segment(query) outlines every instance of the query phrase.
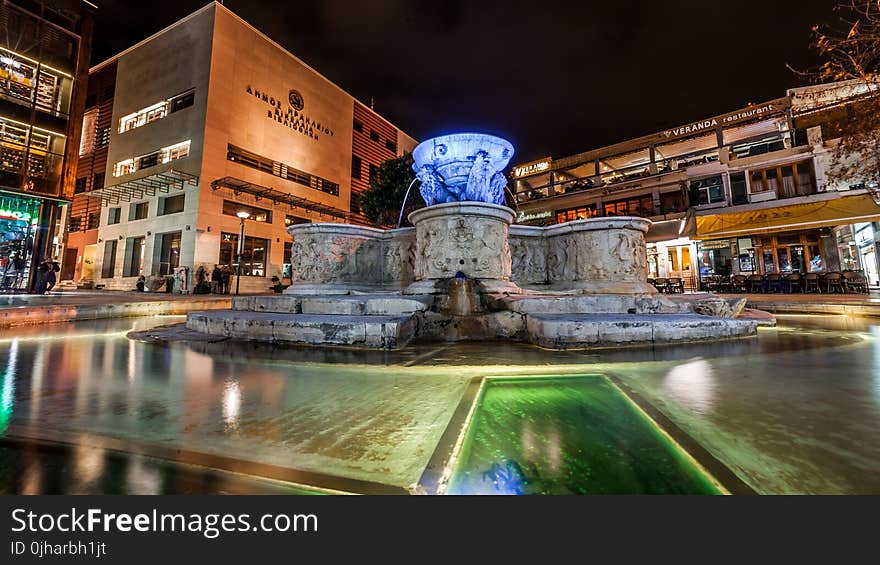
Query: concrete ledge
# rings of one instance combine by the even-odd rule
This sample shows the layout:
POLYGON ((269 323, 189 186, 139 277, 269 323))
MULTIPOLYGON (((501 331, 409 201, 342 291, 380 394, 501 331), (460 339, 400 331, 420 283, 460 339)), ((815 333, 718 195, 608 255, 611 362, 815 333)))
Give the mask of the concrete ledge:
POLYGON ((133 302, 125 302, 106 304, 55 305, 14 307, 0 309, 0 328, 27 325, 113 318, 158 315, 179 315, 198 310, 222 310, 231 308, 232 302, 231 297, 187 300, 176 300, 133 302))
POLYGON ((756 335, 757 321, 751 320, 716 318, 690 314, 666 315, 536 314, 528 316, 526 323, 529 342, 551 349, 569 349, 629 345, 641 345, 709 340, 756 335))
POLYGON ((307 345, 339 345, 380 349, 396 349, 404 346, 415 337, 416 324, 412 316, 374 316, 291 314, 265 312, 209 311, 209 312, 189 312, 186 325, 188 329, 217 336, 271 342, 283 342, 307 345))

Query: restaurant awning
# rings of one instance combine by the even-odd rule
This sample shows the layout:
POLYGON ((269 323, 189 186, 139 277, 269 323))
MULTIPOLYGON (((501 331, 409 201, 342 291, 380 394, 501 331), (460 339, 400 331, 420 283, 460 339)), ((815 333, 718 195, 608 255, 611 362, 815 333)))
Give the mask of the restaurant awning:
POLYGON ((242 193, 252 195, 258 200, 264 198, 276 204, 286 204, 292 207, 298 207, 340 219, 347 220, 349 216, 348 212, 326 205, 305 199, 286 192, 256 184, 232 177, 224 177, 211 182, 211 189, 216 190, 223 188, 233 191, 236 195, 242 193))
POLYGON ((199 180, 198 176, 172 169, 108 186, 85 193, 88 197, 101 199, 102 206, 117 205, 122 201, 131 202, 135 200, 140 200, 148 196, 154 196, 158 193, 169 193, 172 189, 183 190, 185 185, 198 186, 199 180))
POLYGON ((792 230, 811 229, 847 224, 880 221, 880 207, 867 193, 802 204, 786 205, 771 208, 723 214, 723 213, 696 217, 697 233, 692 239, 703 240, 792 230))
POLYGON ((687 218, 683 218, 670 220, 654 221, 651 226, 645 237, 646 243, 653 243, 674 240, 679 238, 688 236, 685 230, 687 223, 687 218))

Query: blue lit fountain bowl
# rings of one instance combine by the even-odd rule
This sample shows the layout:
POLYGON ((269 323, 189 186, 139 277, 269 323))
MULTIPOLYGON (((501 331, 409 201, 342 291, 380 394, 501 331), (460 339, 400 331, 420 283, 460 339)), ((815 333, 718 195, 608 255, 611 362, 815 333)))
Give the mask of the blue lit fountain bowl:
POLYGON ((417 172, 425 165, 431 165, 448 186, 460 186, 466 184, 477 153, 482 150, 487 152, 495 170, 502 171, 507 165, 515 152, 512 144, 506 140, 495 136, 478 133, 457 133, 429 139, 419 144, 413 151, 413 170, 417 172))

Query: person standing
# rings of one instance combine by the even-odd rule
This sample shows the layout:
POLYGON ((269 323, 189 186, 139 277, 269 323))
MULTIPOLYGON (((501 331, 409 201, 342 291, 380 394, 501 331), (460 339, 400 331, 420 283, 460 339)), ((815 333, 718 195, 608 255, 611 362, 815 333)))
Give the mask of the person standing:
POLYGON ((212 293, 222 293, 223 283, 223 273, 219 265, 215 265, 215 266, 211 274, 212 289, 212 293))
POLYGON ((45 261, 46 265, 45 290, 44 293, 47 294, 52 290, 56 283, 57 279, 57 274, 60 270, 59 264, 52 259, 47 257, 45 261))

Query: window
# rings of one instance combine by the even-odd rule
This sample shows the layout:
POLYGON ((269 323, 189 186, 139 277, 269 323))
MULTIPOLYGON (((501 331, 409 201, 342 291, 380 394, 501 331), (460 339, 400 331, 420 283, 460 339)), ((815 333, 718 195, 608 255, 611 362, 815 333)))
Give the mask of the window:
POLYGON ((91 230, 99 228, 99 218, 100 216, 98 212, 90 212, 87 217, 87 229, 91 230))
POLYGON ((271 160, 233 145, 228 144, 227 159, 248 167, 254 168, 272 175, 289 180, 316 190, 338 196, 339 192, 339 184, 305 172, 288 165, 271 160))
POLYGON ((148 212, 148 202, 141 202, 139 203, 134 203, 130 204, 129 219, 128 217, 128 221, 139 220, 147 218, 148 212))
POLYGON ((160 199, 158 215, 165 215, 183 212, 185 203, 185 193, 173 196, 167 197, 160 199))
POLYGON ((350 212, 353 214, 361 214, 361 199, 359 194, 352 192, 350 198, 350 212))
POLYGON ((725 201, 723 179, 720 175, 704 179, 694 180, 690 182, 691 200, 693 205, 701 205, 719 203, 725 201))
POLYGON ((363 124, 356 120, 353 123, 353 129, 358 132, 363 132, 363 124))
POLYGON ((140 276, 143 264, 144 246, 145 238, 142 236, 140 237, 131 237, 126 239, 125 259, 123 276, 130 277, 140 276))
POLYGON ((564 223, 564 222, 595 217, 597 214, 596 204, 592 204, 587 206, 565 210, 557 211, 556 215, 557 219, 557 223, 564 223))
POLYGON ((194 91, 191 91, 172 98, 169 101, 169 113, 173 113, 188 107, 191 107, 194 103, 194 91))
POLYGON ((224 200, 222 210, 223 215, 236 216, 240 212, 244 211, 250 214, 247 220, 265 223, 272 223, 272 215, 271 211, 231 201, 224 200))
POLYGON ((376 165, 370 163, 369 168, 369 180, 371 183, 376 181, 377 180, 378 168, 376 165))
POLYGON ((651 195, 646 195, 639 198, 635 198, 612 202, 606 202, 604 205, 605 216, 625 216, 629 215, 636 216, 649 216, 654 215, 653 199, 651 195))
POLYGON ((288 278, 292 276, 292 242, 284 242, 283 257, 282 278, 288 278))
POLYGON ((114 166, 114 177, 130 174, 136 171, 156 166, 161 163, 163 164, 175 160, 183 158, 188 156, 191 142, 187 140, 135 158, 128 159, 118 162, 114 166))
POLYGON ((117 177, 122 176, 133 173, 136 169, 134 159, 127 159, 116 163, 114 166, 113 176, 117 177))
POLYGON ((730 175, 731 189, 733 204, 734 205, 748 204, 747 185, 746 187, 745 173, 736 173, 730 175))
POLYGON ((68 232, 78 232, 81 230, 82 218, 78 216, 70 218, 68 225, 68 232))
POLYGON ((311 220, 306 219, 287 215, 289 216, 285 216, 285 227, 300 224, 311 223, 311 220))
POLYGON ((122 117, 119 124, 119 132, 120 134, 163 118, 170 114, 188 107, 192 106, 194 102, 194 90, 192 90, 162 101, 158 102, 147 107, 122 117))
MULTIPOLYGON (((268 240, 249 236, 245 236, 241 252, 241 276, 266 276, 266 262, 268 255, 268 240)), ((232 267, 233 272, 237 272, 238 262, 238 234, 223 232, 221 236, 220 253, 218 263, 232 267)))
POLYGON ((96 190, 104 187, 104 182, 105 174, 102 172, 94 174, 92 181, 92 190, 96 190))
POLYGON ((82 193, 86 191, 86 187, 87 179, 85 178, 76 178, 75 185, 74 194, 82 193))
POLYGON ((104 252, 101 275, 102 278, 113 278, 115 273, 115 266, 117 247, 117 239, 105 241, 104 252))
POLYGON ((353 155, 351 165, 351 175, 353 179, 361 179, 362 161, 360 157, 353 155))
POLYGON ((82 134, 79 152, 80 156, 84 155, 93 151, 95 147, 97 128, 96 122, 98 114, 98 108, 86 111, 83 117, 82 134))
POLYGON ((119 224, 121 220, 121 208, 116 207, 108 209, 108 217, 107 224, 112 225, 119 224))
POLYGON ((758 193, 772 191, 777 194, 777 198, 789 198, 817 193, 811 161, 802 162, 759 170, 750 171, 751 193, 758 193))
POLYGON ((391 141, 392 140, 386 140, 385 144, 387 149, 395 153, 397 152, 397 147, 396 143, 391 141))
POLYGON ((378 132, 374 131, 375 130, 370 130, 370 132, 369 136, 372 141, 379 142, 380 138, 378 132))

